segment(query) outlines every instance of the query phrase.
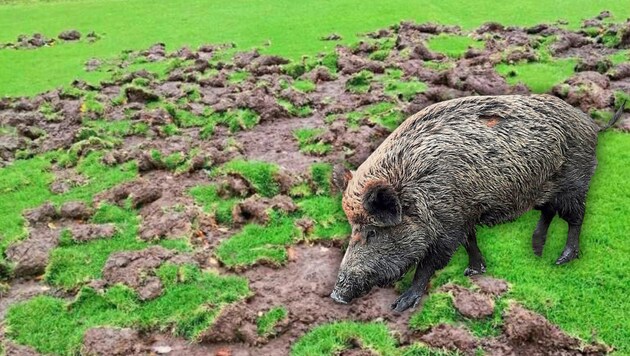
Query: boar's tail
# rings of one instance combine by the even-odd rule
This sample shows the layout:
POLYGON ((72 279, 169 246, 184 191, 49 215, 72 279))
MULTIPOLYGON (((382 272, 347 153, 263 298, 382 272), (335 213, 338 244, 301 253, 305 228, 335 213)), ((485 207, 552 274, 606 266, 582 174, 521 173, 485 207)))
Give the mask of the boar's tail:
POLYGON ((599 130, 600 132, 605 130, 609 128, 615 124, 618 120, 622 114, 624 110, 625 106, 627 100, 624 100, 621 104, 619 108, 608 123, 608 124, 599 130))

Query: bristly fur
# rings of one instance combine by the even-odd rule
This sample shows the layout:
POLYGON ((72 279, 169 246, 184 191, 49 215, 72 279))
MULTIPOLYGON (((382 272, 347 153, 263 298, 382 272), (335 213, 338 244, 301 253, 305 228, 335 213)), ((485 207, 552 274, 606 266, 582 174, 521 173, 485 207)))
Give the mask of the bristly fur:
MULTIPOLYGON (((340 271, 340 280, 335 289, 339 296, 344 295, 351 299, 367 291, 374 285, 387 283, 400 278, 407 269, 417 263, 430 263, 437 269, 444 267, 454 252, 479 225, 492 225, 512 220, 531 209, 547 206, 565 219, 583 214, 586 193, 597 163, 595 156, 598 127, 589 117, 556 97, 546 95, 512 96, 481 96, 462 98, 439 103, 426 108, 409 118, 388 137, 351 177, 343 196, 343 207, 354 231, 376 230, 376 236, 366 244, 350 245, 340 271), (369 208, 374 196, 373 185, 386 188, 389 195, 395 194, 400 205, 402 215, 398 224, 382 224, 383 215, 369 208)), ((386 215, 390 216, 392 211, 386 209, 386 215)))

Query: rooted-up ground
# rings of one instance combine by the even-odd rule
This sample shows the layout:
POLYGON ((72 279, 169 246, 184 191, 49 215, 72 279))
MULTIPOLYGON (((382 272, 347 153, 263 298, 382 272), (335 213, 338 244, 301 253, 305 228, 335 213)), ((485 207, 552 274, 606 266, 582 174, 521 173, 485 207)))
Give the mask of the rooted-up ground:
MULTIPOLYGON (((328 298, 349 230, 336 192, 330 187, 331 163, 340 161, 356 168, 405 117, 433 103, 467 95, 544 92, 561 97, 603 124, 628 95, 630 23, 613 21, 605 12, 568 30, 561 23, 523 28, 490 23, 469 31, 452 26, 406 22, 362 36, 359 42, 298 62, 224 44, 168 52, 162 44, 90 65, 108 79, 97 85, 80 82, 30 98, 7 98, 0 100, 0 235, 0 266, 4 348, 8 354, 23 354, 29 349, 52 354, 119 354, 177 352, 188 354, 325 354, 345 352, 424 354, 432 352, 599 354, 613 348, 621 353, 630 352, 626 276, 629 192, 626 181, 630 160, 630 138, 620 130, 629 130, 627 111, 614 132, 603 132, 598 150, 599 165, 588 200, 581 259, 563 267, 552 265, 567 233, 560 221, 553 224, 544 257, 534 258, 529 241, 537 216, 532 212, 513 223, 479 231, 480 245, 486 256, 489 274, 507 281, 471 281, 462 275, 466 260, 461 251, 436 279, 422 310, 393 315, 388 308, 398 289, 378 289, 349 306, 335 304, 328 298)), ((44 47, 0 50, 39 52, 44 47)))

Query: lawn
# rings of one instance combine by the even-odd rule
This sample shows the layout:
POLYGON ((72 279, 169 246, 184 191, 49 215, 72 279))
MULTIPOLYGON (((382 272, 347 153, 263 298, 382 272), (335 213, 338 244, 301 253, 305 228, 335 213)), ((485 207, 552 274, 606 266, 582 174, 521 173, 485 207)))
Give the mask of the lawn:
POLYGON ((84 42, 67 44, 30 51, 0 50, 0 95, 33 95, 51 88, 67 84, 77 78, 97 80, 103 78, 103 74, 97 72, 85 73, 83 64, 92 57, 109 58, 120 54, 123 50, 145 48, 156 42, 164 42, 170 51, 184 45, 195 46, 204 43, 234 42, 241 49, 258 47, 267 52, 298 59, 303 55, 312 55, 335 46, 335 42, 320 41, 319 38, 334 32, 342 35, 344 44, 354 42, 357 33, 371 31, 406 19, 421 22, 430 21, 473 28, 488 20, 515 25, 531 25, 563 19, 569 21, 569 26, 578 27, 581 19, 591 17, 605 9, 613 12, 619 20, 630 16, 630 0, 611 1, 567 0, 552 1, 538 0, 523 2, 499 2, 484 0, 462 2, 457 0, 435 1, 394 0, 385 2, 372 0, 319 1, 312 0, 302 1, 281 0, 263 1, 236 0, 232 1, 202 0, 187 1, 113 0, 78 0, 72 1, 7 1, 0 8, 0 43, 14 41, 18 35, 39 32, 48 37, 55 37, 63 30, 76 29, 85 34, 92 31, 102 35, 102 39, 92 44, 84 42))

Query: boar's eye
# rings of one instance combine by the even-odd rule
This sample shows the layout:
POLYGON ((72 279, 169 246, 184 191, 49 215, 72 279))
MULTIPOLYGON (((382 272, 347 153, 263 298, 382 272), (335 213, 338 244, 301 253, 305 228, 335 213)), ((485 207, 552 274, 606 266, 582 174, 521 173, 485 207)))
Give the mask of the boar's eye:
POLYGON ((371 229, 366 232, 366 238, 368 242, 376 236, 376 234, 375 230, 371 229))

